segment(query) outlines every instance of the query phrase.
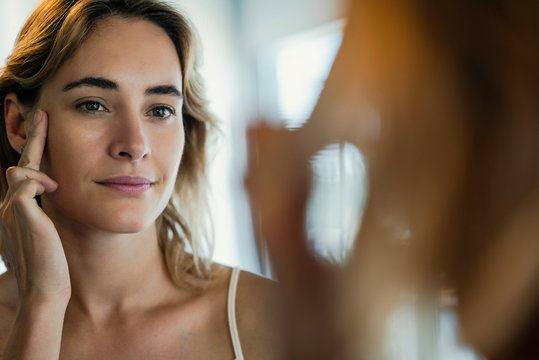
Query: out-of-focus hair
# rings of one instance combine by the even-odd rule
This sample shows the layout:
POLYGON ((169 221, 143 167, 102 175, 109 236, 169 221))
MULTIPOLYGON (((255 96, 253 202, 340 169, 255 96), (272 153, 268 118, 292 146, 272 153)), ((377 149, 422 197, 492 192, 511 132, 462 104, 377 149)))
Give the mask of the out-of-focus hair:
MULTIPOLYGON (((217 123, 208 110, 201 77, 198 70, 196 35, 190 22, 174 8, 157 0, 43 0, 26 22, 17 39, 14 49, 0 75, 0 165, 2 173, 0 177, 0 196, 4 198, 9 188, 4 174, 7 168, 18 163, 20 155, 10 146, 6 132, 4 114, 4 101, 7 94, 13 92, 23 105, 31 109, 38 103, 41 88, 76 51, 90 34, 100 20, 113 16, 147 20, 163 29, 175 46, 179 57, 183 80, 184 105, 182 110, 185 132, 185 147, 173 194, 165 209, 157 220, 158 238, 170 276, 178 286, 194 287, 195 280, 209 278, 212 247, 212 225, 207 198, 206 168, 207 164, 207 143, 217 123)), ((7 264, 3 242, 0 241, 0 254, 7 264)))

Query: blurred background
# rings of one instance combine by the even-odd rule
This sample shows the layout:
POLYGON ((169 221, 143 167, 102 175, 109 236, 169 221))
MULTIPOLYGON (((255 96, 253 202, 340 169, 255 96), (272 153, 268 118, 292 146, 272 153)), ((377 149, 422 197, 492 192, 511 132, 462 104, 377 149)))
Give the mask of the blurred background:
MULTIPOLYGON (((199 33, 203 48, 204 64, 202 72, 205 79, 212 110, 220 120, 223 136, 216 146, 215 157, 211 164, 212 204, 215 226, 215 261, 271 277, 271 270, 264 247, 254 241, 249 205, 243 186, 243 182, 247 161, 245 131, 252 122, 262 118, 269 122, 285 125, 291 129, 301 126, 309 116, 323 86, 341 41, 348 1, 344 0, 174 0, 169 2, 185 13, 193 22, 199 33)), ((336 263, 345 261, 358 230, 368 185, 365 180, 366 167, 359 151, 349 144, 333 144, 312 158, 313 176, 313 190, 307 216, 307 231, 313 250, 324 260, 336 263)), ((423 334, 420 325, 422 316, 412 302, 395 314, 388 330, 387 350, 389 359, 451 359, 466 360, 479 359, 472 352, 458 344, 456 319, 450 306, 434 309, 435 334, 423 334), (431 339, 432 347, 425 353, 419 350, 419 338, 425 336, 431 339)), ((13 46, 17 33, 39 0, 0 0, 0 64, 3 66, 13 46)), ((6 270, 0 262, 0 273, 6 270)))

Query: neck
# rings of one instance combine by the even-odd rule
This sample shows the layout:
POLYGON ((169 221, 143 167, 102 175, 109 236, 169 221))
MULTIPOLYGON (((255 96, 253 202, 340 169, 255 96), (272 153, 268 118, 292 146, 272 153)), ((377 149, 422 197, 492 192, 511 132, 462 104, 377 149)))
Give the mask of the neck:
POLYGON ((69 268, 72 290, 72 294, 69 309, 97 320, 107 318, 112 314, 119 314, 135 309, 148 308, 160 302, 167 296, 178 290, 172 282, 168 274, 162 253, 158 244, 155 223, 147 229, 137 234, 116 234, 87 230, 82 232, 78 226, 68 226, 56 224, 64 249, 69 268))

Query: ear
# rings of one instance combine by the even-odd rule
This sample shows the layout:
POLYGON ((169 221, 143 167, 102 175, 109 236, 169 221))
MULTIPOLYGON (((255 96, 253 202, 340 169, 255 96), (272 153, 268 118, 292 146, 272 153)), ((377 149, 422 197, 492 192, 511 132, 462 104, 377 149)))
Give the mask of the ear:
POLYGON ((21 152, 21 148, 26 144, 27 132, 24 116, 27 112, 25 107, 20 103, 15 93, 8 93, 4 100, 4 115, 7 137, 12 148, 19 153, 21 152))

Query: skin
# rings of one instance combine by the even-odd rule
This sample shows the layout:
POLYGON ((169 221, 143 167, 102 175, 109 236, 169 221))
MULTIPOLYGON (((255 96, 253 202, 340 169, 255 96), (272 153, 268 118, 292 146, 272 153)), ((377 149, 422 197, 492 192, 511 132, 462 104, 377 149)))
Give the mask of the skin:
MULTIPOLYGON (((0 277, 0 346, 6 357, 53 359, 111 359, 124 358, 195 359, 234 358, 227 324, 226 299, 230 269, 214 264, 215 275, 200 295, 176 287, 168 276, 157 240, 155 221, 169 200, 180 164, 184 143, 181 96, 162 87, 182 90, 182 73, 174 45, 159 27, 147 21, 112 17, 100 21, 95 30, 77 51, 44 86, 36 111, 24 108, 11 93, 6 98, 6 122, 11 145, 18 150, 25 144, 21 164, 9 171, 10 192, 3 206, 3 226, 9 237, 10 262, 20 263, 20 271, 7 273, 0 277), (150 190, 136 196, 121 194, 99 184, 102 179, 125 175, 145 177, 153 182, 150 190), (93 85, 66 86, 90 77, 106 79, 115 84, 114 89, 93 85), (34 196, 42 194, 43 211, 35 204, 34 196), (148 89, 161 88, 148 95, 148 89)), ((237 318, 244 354, 247 358, 266 359, 279 358, 277 339, 274 330, 278 321, 271 310, 276 289, 273 283, 251 274, 242 273, 238 289, 237 318)))

